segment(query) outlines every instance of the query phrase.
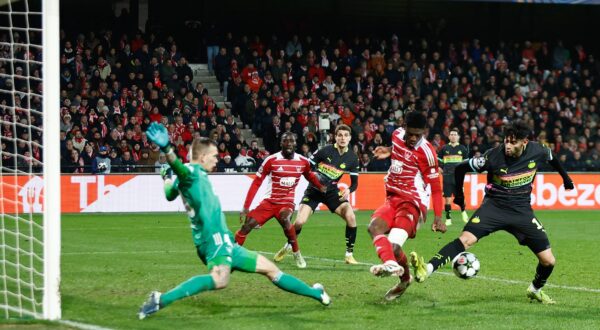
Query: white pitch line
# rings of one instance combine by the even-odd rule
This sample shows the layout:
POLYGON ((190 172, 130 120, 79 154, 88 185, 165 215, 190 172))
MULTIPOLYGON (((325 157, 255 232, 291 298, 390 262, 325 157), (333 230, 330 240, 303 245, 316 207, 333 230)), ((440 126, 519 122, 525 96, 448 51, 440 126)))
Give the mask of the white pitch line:
POLYGON ((59 323, 79 329, 86 330, 112 330, 112 329, 96 325, 83 323, 74 321, 66 320, 59 320, 58 323, 59 323))
MULTIPOLYGON (((80 252, 64 252, 61 254, 65 256, 74 255, 93 255, 116 254, 147 254, 170 253, 190 253, 194 250, 176 250, 172 251, 158 250, 153 251, 102 251, 80 252)), ((546 284, 546 287, 575 291, 595 293, 600 293, 600 289, 595 288, 579 287, 551 284, 546 284)), ((507 284, 524 285, 530 284, 531 283, 526 281, 512 280, 479 275, 474 278, 477 279, 498 282, 507 284)), ((306 259, 327 262, 346 263, 342 260, 310 256, 302 256, 306 259)), ((448 276, 454 276, 454 274, 450 272, 438 271, 437 274, 448 276)), ((261 254, 268 255, 273 255, 276 253, 264 251, 255 251, 261 254)), ((359 265, 369 266, 373 266, 373 263, 358 262, 359 265)))

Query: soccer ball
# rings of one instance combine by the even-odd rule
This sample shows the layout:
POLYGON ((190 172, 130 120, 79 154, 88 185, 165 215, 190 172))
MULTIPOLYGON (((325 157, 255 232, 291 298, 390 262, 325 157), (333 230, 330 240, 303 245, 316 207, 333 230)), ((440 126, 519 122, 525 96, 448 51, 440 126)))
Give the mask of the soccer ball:
POLYGON ((454 258, 453 263, 453 270, 456 276, 462 279, 468 279, 472 278, 476 276, 480 268, 480 263, 476 256, 472 253, 468 252, 462 252, 454 258))

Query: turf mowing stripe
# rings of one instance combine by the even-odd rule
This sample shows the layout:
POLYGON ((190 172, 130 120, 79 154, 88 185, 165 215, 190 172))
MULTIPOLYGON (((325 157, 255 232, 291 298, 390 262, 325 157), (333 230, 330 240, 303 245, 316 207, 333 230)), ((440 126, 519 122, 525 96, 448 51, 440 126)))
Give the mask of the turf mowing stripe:
POLYGON ((87 330, 112 330, 112 329, 96 325, 83 323, 74 321, 64 320, 59 320, 58 322, 62 324, 70 326, 78 329, 87 330))
MULTIPOLYGON (((116 254, 145 254, 168 253, 190 253, 190 250, 181 250, 171 251, 159 250, 157 251, 101 251, 79 252, 63 252, 62 256, 91 255, 116 254)), ((600 289, 583 287, 578 287, 550 284, 545 284, 546 287, 575 291, 595 293, 600 293, 600 289)), ((505 283, 506 284, 527 285, 531 283, 530 282, 498 278, 479 275, 474 278, 477 279, 505 283)), ((326 262, 345 263, 343 260, 309 256, 302 256, 307 259, 326 262)), ((454 276, 454 274, 450 272, 438 271, 437 274, 448 276, 454 276)), ((276 253, 263 251, 255 251, 261 254, 268 255, 273 255, 276 253)), ((358 265, 373 266, 373 263, 367 263, 359 262, 358 265)))

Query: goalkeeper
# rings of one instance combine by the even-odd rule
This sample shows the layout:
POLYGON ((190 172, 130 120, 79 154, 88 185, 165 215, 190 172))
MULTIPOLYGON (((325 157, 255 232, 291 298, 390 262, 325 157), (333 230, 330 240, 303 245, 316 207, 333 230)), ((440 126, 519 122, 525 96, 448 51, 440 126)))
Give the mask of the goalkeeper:
POLYGON ((196 138, 192 144, 190 164, 183 165, 176 155, 173 148, 169 143, 169 136, 165 127, 157 123, 152 123, 147 131, 148 139, 157 144, 167 156, 167 160, 177 178, 173 180, 164 174, 164 187, 167 200, 172 201, 180 194, 187 211, 192 230, 192 236, 198 256, 208 268, 210 274, 194 276, 167 292, 162 293, 155 291, 151 293, 148 299, 139 310, 138 316, 141 320, 180 299, 206 291, 225 288, 229 284, 230 273, 234 270, 265 275, 278 287, 286 291, 316 299, 324 305, 330 305, 330 299, 322 285, 317 283, 311 287, 293 276, 284 273, 265 257, 236 244, 231 233, 227 227, 220 203, 212 188, 207 173, 213 170, 217 162, 217 149, 215 143, 205 138, 196 138))

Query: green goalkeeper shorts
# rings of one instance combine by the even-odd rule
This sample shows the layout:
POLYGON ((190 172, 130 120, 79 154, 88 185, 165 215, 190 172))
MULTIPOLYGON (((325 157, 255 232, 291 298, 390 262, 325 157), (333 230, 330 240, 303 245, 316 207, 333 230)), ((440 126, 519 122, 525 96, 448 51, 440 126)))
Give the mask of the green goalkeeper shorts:
POLYGON ((214 266, 221 265, 229 266, 233 270, 238 270, 244 272, 252 273, 256 272, 258 253, 247 249, 234 243, 230 248, 224 248, 216 249, 216 252, 208 259, 206 258, 206 254, 203 253, 201 248, 197 246, 197 253, 203 263, 207 265, 209 272, 214 266))

